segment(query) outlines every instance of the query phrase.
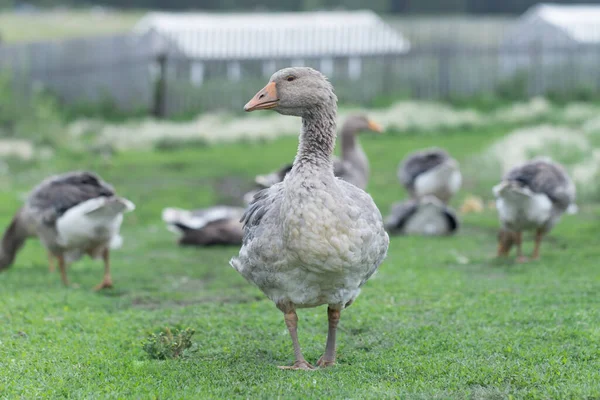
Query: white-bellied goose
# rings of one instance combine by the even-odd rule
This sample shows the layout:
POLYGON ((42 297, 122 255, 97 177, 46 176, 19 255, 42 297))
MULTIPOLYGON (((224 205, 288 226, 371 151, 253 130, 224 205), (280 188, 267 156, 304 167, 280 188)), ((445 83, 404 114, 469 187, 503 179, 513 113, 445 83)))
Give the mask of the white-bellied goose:
POLYGON ((517 246, 517 261, 527 261, 522 252, 522 231, 535 230, 535 244, 532 259, 539 258, 540 245, 543 236, 550 231, 564 213, 576 209, 575 202, 576 189, 574 184, 562 166, 546 158, 538 158, 510 170, 504 177, 501 183, 492 188, 496 199, 496 207, 498 211, 501 227, 498 237, 498 256, 508 256, 513 245, 517 246))
POLYGON ((92 172, 71 172, 45 179, 30 193, 24 205, 16 214, 3 237, 0 258, 0 270, 8 268, 13 262, 18 251, 28 237, 37 236, 46 248, 49 254, 50 270, 53 270, 53 257, 57 259, 63 283, 68 286, 67 264, 77 260, 86 254, 94 258, 103 257, 105 269, 103 281, 96 286, 96 290, 112 287, 109 256, 110 249, 121 247, 122 239, 119 233, 124 213, 135 208, 134 204, 128 200, 117 196, 113 188, 92 172))
POLYGON ((314 369, 303 357, 298 341, 296 309, 328 304, 329 327, 325 353, 317 362, 318 367, 335 364, 335 336, 341 310, 350 305, 358 295, 361 287, 375 272, 386 255, 389 241, 380 212, 369 195, 357 187, 334 176, 332 156, 335 143, 337 102, 332 86, 320 72, 310 68, 288 68, 276 72, 265 87, 244 107, 246 111, 273 109, 282 114, 302 117, 302 127, 298 150, 292 169, 283 181, 259 192, 244 215, 244 241, 238 257, 231 259, 231 265, 249 281, 258 286, 276 305, 282 312, 293 343, 295 358, 294 365, 283 369, 314 369))
POLYGON ((398 177, 401 183, 415 200, 429 195, 433 195, 445 203, 448 203, 452 196, 460 189, 462 182, 462 175, 461 175, 458 162, 449 156, 445 150, 437 148, 430 148, 410 154, 402 161, 398 169, 398 177))

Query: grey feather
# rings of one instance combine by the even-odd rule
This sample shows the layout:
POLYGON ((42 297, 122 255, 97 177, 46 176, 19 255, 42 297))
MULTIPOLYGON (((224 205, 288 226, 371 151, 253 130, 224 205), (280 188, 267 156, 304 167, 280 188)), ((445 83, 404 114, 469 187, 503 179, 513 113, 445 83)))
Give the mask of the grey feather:
POLYGON ((548 196, 553 203, 561 210, 566 210, 575 200, 575 186, 562 166, 548 159, 538 158, 512 169, 505 175, 504 180, 510 182, 515 182, 524 187, 528 188, 535 193, 542 193, 548 196))
POLYGON ((26 205, 37 213, 42 216, 42 220, 45 224, 50 225, 54 224, 58 218, 62 215, 69 209, 81 203, 94 198, 101 197, 111 197, 115 195, 113 187, 104 181, 94 173, 85 171, 77 171, 51 177, 44 180, 30 193, 26 205))
POLYGON ((418 176, 440 165, 449 159, 450 157, 445 150, 437 148, 433 148, 413 153, 407 156, 400 165, 398 171, 398 177, 400 181, 409 191, 413 190, 415 182, 418 176))

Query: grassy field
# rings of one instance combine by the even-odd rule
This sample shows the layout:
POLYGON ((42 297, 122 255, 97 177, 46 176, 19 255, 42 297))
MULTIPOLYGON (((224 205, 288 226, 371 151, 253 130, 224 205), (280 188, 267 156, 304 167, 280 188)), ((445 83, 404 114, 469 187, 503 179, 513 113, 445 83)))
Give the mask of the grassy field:
MULTIPOLYGON (((600 399, 600 279, 598 238, 600 206, 581 203, 579 215, 566 217, 543 244, 541 261, 522 265, 493 259, 497 223, 494 211, 465 215, 459 235, 448 238, 393 238, 387 259, 354 305, 342 313, 338 343, 338 366, 313 372, 277 370, 276 366, 292 362, 292 346, 280 311, 227 264, 238 248, 179 249, 159 219, 164 206, 197 207, 229 200, 247 184, 253 174, 270 170, 294 156, 297 139, 284 138, 268 143, 224 145, 157 152, 126 152, 107 159, 70 153, 33 165, 13 164, 12 176, 0 178, 0 224, 5 226, 28 189, 48 174, 83 167, 96 170, 139 206, 124 222, 125 247, 112 255, 115 289, 96 294, 90 290, 102 277, 102 264, 88 260, 74 264, 69 275, 79 288, 62 288, 58 274, 49 274, 44 253, 38 242, 29 242, 12 269, 0 275, 0 398, 328 398, 493 399, 516 398, 551 399, 600 399), (188 358, 165 361, 150 360, 140 343, 149 334, 167 326, 195 328, 195 350, 188 358)), ((432 145, 444 146, 464 164, 506 132, 497 128, 481 130, 451 131, 442 136, 422 135, 367 137, 362 139, 373 165, 369 190, 385 215, 391 203, 406 196, 394 178, 397 163, 409 150, 432 145)), ((299 335, 306 358, 313 363, 323 352, 327 327, 326 308, 300 310, 299 335)), ((470 191, 487 197, 492 183, 467 175, 464 192, 454 201, 457 206, 470 191)))
POLYGON ((94 12, 86 10, 58 10, 45 12, 18 14, 9 12, 0 12, 0 36, 3 42, 9 43, 65 39, 87 36, 116 34, 129 31, 139 19, 143 16, 143 12, 94 12))

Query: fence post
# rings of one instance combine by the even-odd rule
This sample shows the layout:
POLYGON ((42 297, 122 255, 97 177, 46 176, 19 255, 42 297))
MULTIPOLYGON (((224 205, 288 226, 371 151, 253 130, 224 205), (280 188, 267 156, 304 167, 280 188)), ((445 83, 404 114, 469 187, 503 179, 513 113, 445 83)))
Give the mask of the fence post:
POLYGON ((450 97, 450 63, 452 54, 452 50, 449 45, 443 45, 438 48, 438 85, 439 94, 442 99, 446 99, 450 97))
POLYGON ((164 118, 166 115, 166 108, 167 86, 167 54, 161 54, 157 57, 158 69, 158 78, 155 83, 153 103, 153 107, 152 114, 157 118, 164 118))
POLYGON ((529 71, 529 79, 532 84, 529 95, 532 96, 537 96, 543 94, 545 90, 545 70, 543 62, 542 45, 540 41, 536 41, 531 44, 530 49, 530 53, 531 67, 529 71), (533 79, 531 79, 531 74, 533 74, 533 79))

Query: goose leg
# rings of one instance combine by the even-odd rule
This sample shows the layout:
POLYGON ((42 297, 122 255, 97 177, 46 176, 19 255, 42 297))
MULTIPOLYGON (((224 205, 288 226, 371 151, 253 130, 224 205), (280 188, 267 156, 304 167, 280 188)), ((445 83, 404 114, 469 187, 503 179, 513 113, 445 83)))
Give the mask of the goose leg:
POLYGON ((69 286, 69 283, 66 271, 66 264, 63 255, 61 254, 56 257, 58 261, 58 265, 60 272, 62 281, 65 286, 69 286))
POLYGON ((112 288, 113 285, 110 273, 110 263, 109 250, 107 246, 102 252, 102 256, 104 263, 105 270, 104 273, 103 281, 93 289, 97 291, 107 288, 112 288))
POLYGON ((316 369, 306 361, 303 356, 301 350, 298 339, 297 332, 297 326, 298 318, 295 309, 284 313, 284 319, 292 340, 295 356, 295 363, 291 366, 279 366, 280 369, 290 369, 295 370, 299 369, 306 370, 311 370, 316 369))
POLYGON ((51 252, 48 252, 48 258, 49 272, 51 273, 55 272, 54 256, 53 255, 51 252))
POLYGON ((323 356, 317 361, 317 366, 322 367, 326 367, 331 366, 335 364, 336 355, 336 351, 335 347, 336 343, 336 332, 337 328, 340 318, 340 310, 336 310, 328 307, 328 318, 329 326, 325 352, 323 356))
POLYGON ((535 243, 534 250, 532 255, 532 259, 536 260, 539 259, 539 255, 541 243, 543 236, 543 232, 540 228, 536 232, 535 243))
POLYGON ((525 262, 529 259, 523 255, 522 248, 522 232, 517 232, 515 235, 515 240, 517 248, 517 262, 525 262))

